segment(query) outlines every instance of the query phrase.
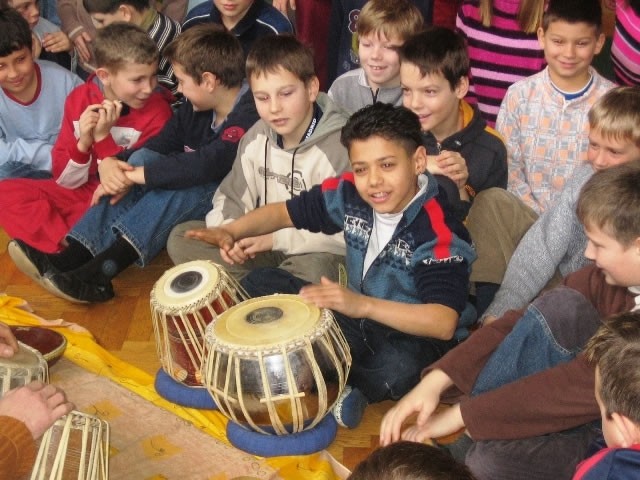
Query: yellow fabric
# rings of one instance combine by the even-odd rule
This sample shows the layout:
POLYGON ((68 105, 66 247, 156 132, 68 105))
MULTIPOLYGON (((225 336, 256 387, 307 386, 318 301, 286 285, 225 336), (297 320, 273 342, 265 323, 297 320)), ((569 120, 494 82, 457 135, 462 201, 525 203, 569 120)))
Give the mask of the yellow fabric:
MULTIPOLYGON (((0 295, 0 320, 10 325, 43 326, 59 332, 66 337, 68 343, 64 356, 84 369, 106 377, 159 406, 190 422, 197 427, 221 441, 229 444, 225 434, 227 419, 218 412, 185 408, 172 403, 159 396, 155 390, 153 377, 137 368, 119 359, 97 344, 90 332, 78 325, 59 320, 51 321, 43 319, 30 312, 29 306, 23 299, 5 295, 0 295)), ((294 478, 302 480, 339 480, 343 478, 335 472, 327 455, 320 452, 312 455, 276 457, 265 459, 266 463, 278 471, 281 478, 288 479, 294 478)))

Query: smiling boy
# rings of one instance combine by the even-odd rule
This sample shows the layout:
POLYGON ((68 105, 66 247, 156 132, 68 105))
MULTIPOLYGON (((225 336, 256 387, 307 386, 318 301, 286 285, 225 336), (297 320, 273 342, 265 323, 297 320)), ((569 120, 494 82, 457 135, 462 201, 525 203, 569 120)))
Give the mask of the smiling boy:
POLYGON ((358 54, 361 68, 349 71, 337 78, 330 87, 328 94, 336 103, 351 113, 367 105, 377 102, 389 103, 398 106, 402 101, 402 92, 400 84, 400 63, 398 50, 406 40, 424 28, 424 21, 418 8, 407 0, 370 0, 361 10, 357 20, 358 54))
POLYGON ((443 202, 437 183, 430 174, 422 175, 427 160, 417 117, 406 108, 377 103, 355 112, 342 130, 341 141, 348 150, 353 172, 332 178, 285 202, 271 203, 219 228, 186 232, 190 236, 220 246, 224 258, 230 261, 243 261, 235 252, 244 239, 292 227, 329 234, 343 233, 346 243, 347 287, 325 278, 314 284, 288 276, 293 291, 319 307, 332 309, 350 347, 353 360, 346 390, 336 403, 334 414, 339 423, 350 428, 357 426, 368 403, 399 398, 417 383, 421 369, 439 358, 458 342, 454 339, 460 314, 466 306, 469 267, 474 258, 468 235, 463 225, 452 217, 443 202))
POLYGON ((96 46, 96 58, 101 65, 87 82, 73 90, 67 99, 60 133, 52 151, 52 172, 54 178, 45 180, 15 179, 0 182, 0 224, 11 237, 20 239, 32 246, 48 253, 59 251, 64 236, 89 207, 93 193, 100 184, 118 182, 119 170, 110 162, 104 160, 126 149, 140 145, 159 132, 172 113, 166 97, 155 91, 158 53, 156 46, 143 30, 129 24, 114 24, 101 31, 96 46))

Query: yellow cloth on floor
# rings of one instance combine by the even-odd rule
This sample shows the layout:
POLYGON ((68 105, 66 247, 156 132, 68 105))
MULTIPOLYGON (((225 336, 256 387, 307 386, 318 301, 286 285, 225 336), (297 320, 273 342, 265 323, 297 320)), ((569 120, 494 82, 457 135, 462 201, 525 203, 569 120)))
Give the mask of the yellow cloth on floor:
MULTIPOLYGON (((32 313, 25 300, 7 295, 0 295, 0 320, 10 325, 41 326, 57 331, 66 337, 68 344, 63 356, 90 372, 106 377, 155 404, 190 422, 203 431, 228 444, 226 437, 226 418, 218 412, 186 408, 172 403, 157 394, 154 388, 154 378, 145 372, 119 359, 97 344, 90 332, 81 326, 61 320, 46 320, 32 313)), ((332 466, 332 459, 324 451, 311 455, 274 457, 265 459, 266 463, 273 467, 283 479, 318 480, 341 480, 346 470, 339 473, 332 466)))

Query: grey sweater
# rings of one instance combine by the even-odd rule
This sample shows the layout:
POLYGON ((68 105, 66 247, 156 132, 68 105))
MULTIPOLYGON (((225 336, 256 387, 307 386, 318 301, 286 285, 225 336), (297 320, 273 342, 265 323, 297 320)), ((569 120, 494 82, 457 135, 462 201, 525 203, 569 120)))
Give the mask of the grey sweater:
POLYGON ((503 282, 492 303, 486 311, 485 316, 501 317, 507 310, 523 308, 539 294, 553 276, 557 268, 563 277, 590 263, 584 256, 587 241, 583 227, 576 215, 575 210, 581 188, 594 173, 590 164, 582 163, 576 168, 563 189, 556 203, 542 214, 522 238, 508 264, 503 282))
POLYGON ((402 90, 400 85, 393 87, 380 87, 377 92, 373 92, 369 85, 363 68, 359 68, 345 73, 336 79, 331 86, 328 92, 329 97, 337 104, 349 112, 352 113, 364 107, 378 102, 387 103, 397 106, 402 105, 402 90))

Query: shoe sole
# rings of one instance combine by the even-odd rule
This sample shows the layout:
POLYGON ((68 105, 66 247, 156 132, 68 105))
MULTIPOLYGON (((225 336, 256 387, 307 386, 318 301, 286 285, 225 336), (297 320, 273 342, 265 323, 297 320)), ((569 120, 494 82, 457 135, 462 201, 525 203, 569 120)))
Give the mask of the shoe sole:
POLYGON ((10 257, 19 270, 37 283, 41 283, 42 277, 37 268, 25 253, 15 241, 11 241, 8 246, 7 250, 10 257))
POLYGON ((64 299, 73 303, 82 304, 86 304, 91 303, 84 300, 80 300, 73 297, 65 293, 56 286, 54 282, 52 282, 50 278, 46 277, 42 277, 38 283, 49 292, 58 297, 64 299))

